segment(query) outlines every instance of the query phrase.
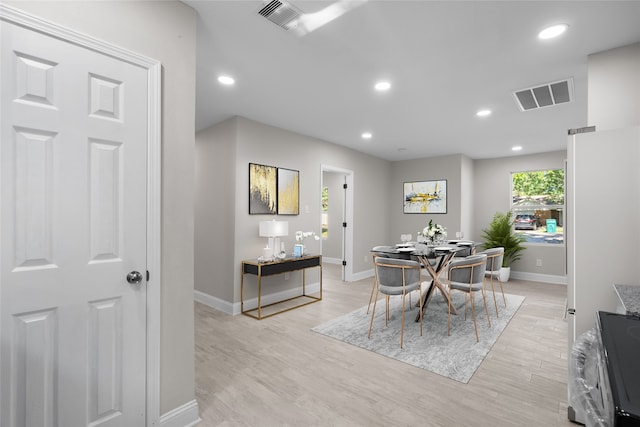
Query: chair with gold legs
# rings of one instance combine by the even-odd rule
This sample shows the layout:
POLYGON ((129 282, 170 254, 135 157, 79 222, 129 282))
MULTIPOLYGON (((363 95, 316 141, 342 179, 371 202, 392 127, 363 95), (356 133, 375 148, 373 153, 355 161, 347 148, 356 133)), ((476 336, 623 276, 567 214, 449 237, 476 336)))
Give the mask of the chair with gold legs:
MULTIPOLYGON (((400 254, 396 254, 389 252, 394 249, 390 246, 376 246, 370 250, 374 262, 376 257, 391 258, 406 259, 400 254)), ((374 277, 374 282, 370 293, 370 297, 367 310, 367 315, 369 312, 376 286, 375 275, 374 277)), ((410 305, 411 303, 411 295, 409 295, 410 299, 410 305)))
POLYGON ((421 288, 421 265, 415 261, 390 258, 374 257, 374 264, 375 279, 374 283, 376 289, 368 336, 370 339, 377 304, 378 294, 381 293, 385 295, 385 325, 388 326, 389 316, 389 305, 390 297, 394 295, 402 296, 400 347, 403 347, 404 322, 405 320, 405 296, 414 291, 418 291, 420 295, 420 302, 419 306, 420 314, 420 335, 422 335, 422 308, 423 302, 421 288))
MULTIPOLYGON (((387 258, 388 256, 384 252, 393 249, 389 246, 376 246, 371 249, 372 259, 375 264, 375 257, 380 257, 387 258)), ((374 280, 370 295, 367 311, 366 313, 368 314, 370 309, 371 303, 372 302, 376 287, 376 280, 374 274, 374 280)))
POLYGON ((487 255, 487 265, 485 273, 485 278, 489 278, 497 317, 499 316, 498 311, 498 307, 495 294, 494 283, 494 278, 496 278, 500 286, 505 307, 506 307, 506 300, 502 283, 499 279, 500 272, 504 256, 504 247, 496 247, 480 252, 487 255))
MULTIPOLYGON (((465 293, 465 321, 466 319, 467 294, 469 295, 477 342, 479 342, 477 325, 475 313, 474 293, 481 292, 483 298, 485 310, 489 326, 491 326, 487 308, 484 286, 484 280, 487 258, 486 254, 476 254, 459 260, 455 260, 450 263, 447 269, 448 273, 448 277, 447 281, 450 293, 454 290, 460 291, 465 293)), ((451 304, 449 304, 448 317, 448 333, 450 336, 451 324, 451 304)))

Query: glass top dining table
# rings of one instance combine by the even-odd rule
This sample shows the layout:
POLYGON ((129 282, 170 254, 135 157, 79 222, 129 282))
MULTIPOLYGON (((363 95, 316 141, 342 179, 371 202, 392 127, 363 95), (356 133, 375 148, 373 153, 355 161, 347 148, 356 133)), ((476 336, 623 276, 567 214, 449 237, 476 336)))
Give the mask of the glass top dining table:
MULTIPOLYGON (((373 253, 383 257, 406 259, 417 261, 425 268, 432 280, 429 286, 423 293, 423 304, 422 309, 423 315, 427 308, 435 289, 439 289, 444 297, 451 306, 451 313, 458 314, 452 304, 449 292, 440 279, 440 275, 452 259, 452 258, 458 254, 465 256, 475 253, 477 243, 470 241, 448 241, 447 243, 439 244, 404 243, 393 246, 381 247, 374 248, 373 253)), ((420 312, 415 318, 418 323, 420 317, 420 312)))

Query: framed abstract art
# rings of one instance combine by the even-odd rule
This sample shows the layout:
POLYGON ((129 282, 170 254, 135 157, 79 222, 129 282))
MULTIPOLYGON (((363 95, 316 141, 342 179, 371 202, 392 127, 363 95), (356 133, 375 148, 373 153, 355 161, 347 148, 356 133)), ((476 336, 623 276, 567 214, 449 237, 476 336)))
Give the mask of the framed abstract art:
POLYGON ((423 213, 436 214, 440 213, 444 214, 447 213, 447 180, 433 180, 431 181, 423 181, 405 182, 403 185, 403 213, 423 213))
POLYGON ((299 215, 299 171, 283 168, 278 168, 277 175, 277 187, 278 191, 277 208, 278 215, 299 215))
POLYGON ((249 163, 249 214, 277 214, 277 168, 272 166, 249 163))

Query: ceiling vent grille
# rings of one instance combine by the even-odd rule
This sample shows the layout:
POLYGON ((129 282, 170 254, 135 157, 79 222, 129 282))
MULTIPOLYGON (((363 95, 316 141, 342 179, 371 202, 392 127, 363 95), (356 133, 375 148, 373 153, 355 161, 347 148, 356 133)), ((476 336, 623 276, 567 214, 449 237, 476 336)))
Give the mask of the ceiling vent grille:
POLYGON ((261 9, 259 9, 258 14, 264 17, 275 24, 286 30, 289 30, 297 25, 299 19, 303 12, 286 1, 276 0, 265 2, 265 3, 261 9))
POLYGON ((514 95, 516 102, 521 111, 527 111, 569 102, 573 101, 574 97, 573 90, 573 78, 541 85, 516 91, 514 95))

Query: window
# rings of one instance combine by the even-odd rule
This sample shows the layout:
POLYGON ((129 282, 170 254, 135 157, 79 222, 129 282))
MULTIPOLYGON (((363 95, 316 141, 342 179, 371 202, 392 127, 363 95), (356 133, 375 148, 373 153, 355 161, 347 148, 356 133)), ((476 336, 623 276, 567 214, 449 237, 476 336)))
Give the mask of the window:
POLYGON ((514 227, 517 233, 525 236, 525 241, 530 243, 563 244, 564 240, 563 228, 564 224, 564 169, 555 169, 553 170, 544 170, 512 173, 512 210, 514 214, 514 227))
POLYGON ((327 240, 328 237, 328 199, 328 187, 323 187, 322 190, 322 237, 327 240))

